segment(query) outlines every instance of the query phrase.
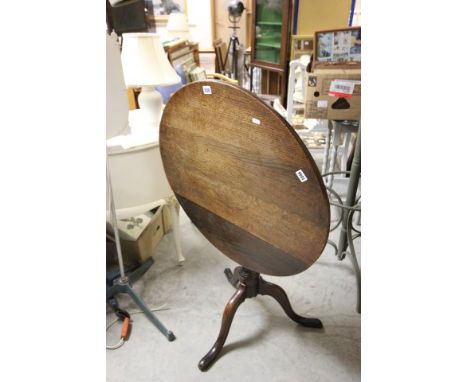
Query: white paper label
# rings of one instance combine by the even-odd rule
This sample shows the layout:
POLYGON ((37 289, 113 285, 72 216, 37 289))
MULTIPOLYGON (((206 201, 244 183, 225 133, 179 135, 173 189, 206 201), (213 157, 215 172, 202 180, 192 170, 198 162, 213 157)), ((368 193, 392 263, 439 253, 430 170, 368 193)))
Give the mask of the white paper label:
POLYGON ((328 101, 326 100, 318 100, 317 103, 317 107, 320 108, 327 108, 328 104, 328 101))
POLYGON ((354 82, 352 82, 341 80, 333 80, 331 83, 329 92, 332 93, 338 93, 352 95, 352 94, 354 90, 354 82))
POLYGON ((206 95, 211 95, 212 93, 211 86, 203 86, 202 89, 203 89, 203 93, 206 95))
POLYGON ((295 173, 298 178, 301 182, 304 182, 308 180, 308 179, 302 170, 301 169, 297 171, 295 172, 297 173, 295 173))
POLYGON ((339 96, 350 96, 352 95, 354 91, 354 87, 356 84, 360 84, 360 81, 350 80, 333 80, 330 85, 329 94, 339 96))
POLYGON ((256 118, 252 118, 252 122, 255 124, 260 125, 260 123, 261 123, 259 119, 256 118))

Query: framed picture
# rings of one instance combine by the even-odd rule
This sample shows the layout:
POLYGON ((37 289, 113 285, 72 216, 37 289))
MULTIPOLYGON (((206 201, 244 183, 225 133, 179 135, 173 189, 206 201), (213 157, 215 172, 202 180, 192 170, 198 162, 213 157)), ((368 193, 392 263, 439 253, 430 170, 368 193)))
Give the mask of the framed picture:
POLYGON ((147 0, 147 2, 150 2, 152 7, 152 14, 154 19, 157 20, 167 21, 168 18, 171 12, 179 12, 187 14, 187 7, 186 0, 147 0))
POLYGON ((315 34, 315 40, 316 42, 313 68, 360 68, 361 58, 361 27, 347 28, 323 31, 317 31, 315 34))
POLYGON ((303 55, 307 55, 311 56, 313 52, 313 46, 314 36, 306 35, 291 35, 291 60, 298 59, 303 55))

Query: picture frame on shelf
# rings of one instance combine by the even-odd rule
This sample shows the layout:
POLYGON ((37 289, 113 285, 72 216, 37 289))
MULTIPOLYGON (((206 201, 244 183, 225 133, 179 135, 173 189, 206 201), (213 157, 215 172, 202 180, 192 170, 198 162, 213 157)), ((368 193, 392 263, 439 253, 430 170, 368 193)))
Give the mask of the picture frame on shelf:
POLYGON ((354 68, 359 69, 361 66, 361 27, 351 27, 345 28, 321 31, 315 31, 315 43, 313 59, 313 69, 335 68, 340 69, 350 69, 354 68))
POLYGON ((167 23, 167 21, 171 12, 179 12, 183 13, 187 16, 187 4, 186 0, 146 0, 148 10, 152 15, 151 17, 155 23, 156 22, 161 23, 159 22, 167 23))
POLYGON ((314 35, 291 35, 291 52, 290 59, 293 60, 298 59, 303 55, 313 56, 314 50, 314 35))

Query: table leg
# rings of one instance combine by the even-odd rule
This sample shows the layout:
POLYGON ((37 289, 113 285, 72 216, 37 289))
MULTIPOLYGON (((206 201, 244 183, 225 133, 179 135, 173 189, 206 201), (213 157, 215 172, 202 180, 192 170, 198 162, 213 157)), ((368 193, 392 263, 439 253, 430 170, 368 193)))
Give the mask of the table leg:
POLYGON ((347 171, 347 162, 349 155, 349 151, 351 140, 352 132, 348 130, 344 132, 344 139, 343 150, 341 158, 341 167, 340 171, 347 171))
POLYGON ((330 145, 331 139, 332 125, 331 121, 328 121, 328 131, 327 129, 325 140, 326 138, 325 145, 324 154, 322 166, 322 174, 325 174, 328 170, 328 163, 329 157, 330 145))
MULTIPOLYGON (((356 145, 355 152, 351 168, 351 172, 347 192, 346 199, 344 205, 348 207, 352 207, 355 203, 357 190, 359 183, 361 168, 360 158, 361 154, 361 141, 360 143, 361 136, 359 127, 356 139, 356 145)), ((338 256, 340 259, 343 258, 348 245, 347 238, 347 222, 350 211, 345 208, 344 213, 338 245, 338 256)))
POLYGON ((249 89, 251 93, 253 89, 253 83, 254 79, 253 74, 253 66, 250 66, 250 82, 249 86, 250 87, 249 89))
MULTIPOLYGON (((340 143, 341 129, 341 128, 340 124, 335 121, 332 121, 333 130, 332 137, 332 149, 329 170, 328 168, 328 172, 333 172, 334 170, 336 160, 337 156, 338 147, 340 143)), ((329 175, 328 178, 327 182, 327 186, 331 188, 333 185, 334 175, 329 175)))
POLYGON ((175 207, 174 203, 169 203, 168 206, 170 210, 172 223, 172 231, 176 253, 178 258, 179 264, 182 264, 185 260, 184 256, 182 254, 180 239, 180 235, 179 216, 175 207))

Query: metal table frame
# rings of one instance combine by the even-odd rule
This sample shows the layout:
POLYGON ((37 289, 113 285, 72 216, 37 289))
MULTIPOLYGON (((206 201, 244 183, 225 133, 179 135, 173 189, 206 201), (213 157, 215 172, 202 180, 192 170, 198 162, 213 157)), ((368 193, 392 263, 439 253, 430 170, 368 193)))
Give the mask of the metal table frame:
POLYGON ((357 197, 357 192, 360 180, 361 170, 361 128, 359 122, 356 141, 355 151, 351 167, 351 171, 327 172, 321 175, 326 179, 338 174, 349 174, 349 180, 346 197, 344 203, 337 192, 333 190, 332 185, 333 181, 326 185, 330 197, 333 195, 339 202, 330 201, 331 205, 341 208, 341 214, 337 223, 331 227, 330 231, 335 231, 341 224, 339 240, 337 244, 330 240, 328 242, 334 249, 339 260, 343 260, 349 252, 355 273, 357 286, 357 312, 361 313, 361 273, 359 263, 358 263, 354 247, 353 240, 361 236, 361 232, 354 227, 352 221, 355 212, 361 212, 360 197, 357 197))

